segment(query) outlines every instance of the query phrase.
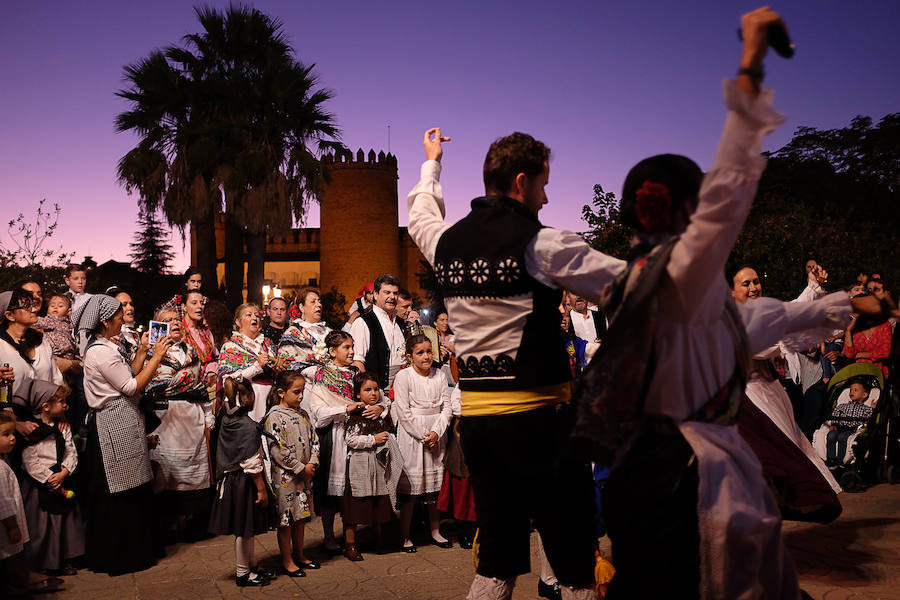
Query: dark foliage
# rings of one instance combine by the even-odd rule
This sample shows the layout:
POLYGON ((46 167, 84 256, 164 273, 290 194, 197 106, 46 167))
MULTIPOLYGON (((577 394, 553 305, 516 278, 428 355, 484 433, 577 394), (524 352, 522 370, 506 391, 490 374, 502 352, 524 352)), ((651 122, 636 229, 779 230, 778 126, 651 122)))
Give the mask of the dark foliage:
POLYGON ((172 247, 168 242, 169 234, 157 217, 156 212, 147 210, 142 208, 139 213, 138 223, 140 228, 135 235, 135 242, 130 243, 132 263, 135 268, 142 273, 149 274, 168 274, 170 270, 170 263, 175 257, 172 247))

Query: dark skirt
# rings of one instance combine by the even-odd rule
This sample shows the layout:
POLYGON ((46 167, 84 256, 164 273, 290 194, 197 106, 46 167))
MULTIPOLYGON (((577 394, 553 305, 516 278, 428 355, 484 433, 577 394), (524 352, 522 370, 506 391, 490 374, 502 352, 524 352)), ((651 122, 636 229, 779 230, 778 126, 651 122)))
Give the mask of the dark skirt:
POLYGON ((475 508, 474 493, 467 477, 463 478, 451 475, 449 471, 445 471, 444 478, 437 502, 437 506, 440 511, 450 514, 454 519, 473 522, 477 521, 475 508))
POLYGON ((149 482, 126 491, 110 494, 105 474, 96 425, 92 419, 90 429, 86 466, 89 470, 89 478, 83 505, 87 524, 85 554, 86 564, 91 570, 116 575, 144 570, 156 564, 157 558, 155 509, 151 486, 149 482))
POLYGON ((217 485, 209 522, 209 532, 218 535, 224 535, 229 534, 242 537, 251 537, 262 534, 268 531, 269 520, 269 513, 256 502, 257 495, 256 486, 251 477, 239 470, 225 473, 222 479, 217 485))
POLYGON ((422 494, 408 494, 398 493, 398 502, 412 502, 424 504, 435 504, 438 500, 439 492, 427 492, 422 494))
POLYGON ((823 523, 831 522, 841 514, 842 507, 837 495, 822 474, 798 446, 782 432, 767 415, 745 396, 742 403, 738 421, 738 431, 760 460, 764 475, 777 500, 783 519, 823 523))
POLYGON ((164 516, 169 517, 177 515, 192 515, 209 513, 213 497, 212 488, 206 488, 197 490, 166 490, 156 495, 155 499, 159 512, 164 516))
POLYGON ((389 495, 356 498, 352 496, 347 492, 344 497, 343 502, 342 520, 344 524, 360 525, 372 525, 390 522, 394 516, 390 503, 389 495))
POLYGON ((697 507, 699 479, 697 461, 690 446, 679 433, 666 434, 647 431, 640 434, 611 473, 603 494, 604 509, 616 572, 607 593, 607 600, 659 598, 700 598, 700 544, 697 507))
POLYGON ((323 509, 341 510, 343 502, 340 496, 329 497, 327 492, 332 453, 332 423, 325 427, 316 429, 316 434, 319 441, 319 462, 320 468, 316 469, 313 481, 313 498, 314 510, 320 514, 323 509))
POLYGON ((24 502, 24 508, 30 537, 30 541, 25 546, 25 558, 32 568, 42 570, 57 570, 62 568, 66 562, 85 553, 85 526, 75 499, 69 500, 72 505, 72 510, 64 514, 53 514, 41 508, 39 497, 40 491, 36 482, 26 475, 21 482, 21 490, 24 502))

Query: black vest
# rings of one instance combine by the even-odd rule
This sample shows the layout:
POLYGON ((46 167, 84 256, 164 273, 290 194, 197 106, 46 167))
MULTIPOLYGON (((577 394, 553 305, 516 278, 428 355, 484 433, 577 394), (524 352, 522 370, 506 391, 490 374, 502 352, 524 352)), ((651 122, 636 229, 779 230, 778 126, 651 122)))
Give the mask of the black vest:
POLYGON ((390 350, 380 322, 374 310, 370 310, 357 317, 364 321, 368 327, 370 333, 368 349, 365 356, 365 371, 374 373, 377 377, 380 389, 387 389, 389 381, 389 368, 390 350))
MULTIPOLYGON (((562 291, 545 286, 530 276, 525 269, 525 250, 542 227, 536 215, 519 202, 507 197, 481 197, 472 201, 470 213, 443 233, 436 246, 434 266, 441 292, 446 299, 465 303, 467 297, 500 299, 531 294, 533 301, 532 311, 526 317, 520 345, 514 360, 503 353, 497 356, 477 355, 478 348, 468 355, 458 357, 460 388, 465 391, 491 391, 518 390, 566 382, 572 379, 566 350, 559 334, 562 291)), ((451 314, 456 330, 478 329, 479 322, 463 323, 451 314)), ((510 336, 520 332, 511 331, 510 336)))

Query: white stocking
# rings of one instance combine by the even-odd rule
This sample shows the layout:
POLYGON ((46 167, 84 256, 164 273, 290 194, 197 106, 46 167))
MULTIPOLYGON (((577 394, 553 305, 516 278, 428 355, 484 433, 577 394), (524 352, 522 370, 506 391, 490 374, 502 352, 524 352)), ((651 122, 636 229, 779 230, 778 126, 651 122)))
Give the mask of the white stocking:
POLYGON ((540 535, 538 533, 537 547, 540 560, 540 579, 546 584, 551 586, 557 583, 558 581, 548 561, 545 553, 540 535))
POLYGON ((245 537, 235 536, 236 576, 241 577, 249 573, 253 564, 254 544, 254 537, 245 537))
POLYGON ((562 600, 596 600, 597 596, 592 588, 578 588, 578 589, 563 585, 560 586, 562 600))
POLYGON ((467 596, 467 600, 510 600, 515 584, 515 578, 505 579, 507 580, 486 577, 481 575, 476 575, 473 581, 467 596))

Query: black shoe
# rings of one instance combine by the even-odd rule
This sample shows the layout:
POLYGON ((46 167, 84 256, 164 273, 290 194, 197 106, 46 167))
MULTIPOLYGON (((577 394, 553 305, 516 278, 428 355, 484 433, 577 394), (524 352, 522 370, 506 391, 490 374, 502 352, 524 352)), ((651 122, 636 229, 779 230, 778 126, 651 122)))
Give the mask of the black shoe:
POLYGON ((258 568, 252 569, 251 568, 251 572, 256 574, 259 577, 266 579, 272 580, 276 578, 276 573, 266 570, 258 568))
POLYGON ((340 544, 333 548, 328 546, 323 542, 322 548, 325 553, 335 556, 343 554, 344 550, 340 544))
POLYGON ((299 568, 294 571, 289 571, 286 569, 282 569, 282 573, 288 577, 295 578, 306 577, 306 572, 301 568, 299 568))
POLYGON ((236 583, 238 587, 260 587, 270 585, 270 580, 257 575, 251 579, 251 575, 255 575, 252 572, 236 578, 236 583))
POLYGON ((431 543, 436 546, 443 549, 448 549, 453 547, 452 542, 448 540, 442 541, 438 541, 432 538, 431 543))
POLYGON ((72 576, 77 575, 77 570, 70 565, 66 564, 62 568, 58 569, 44 569, 40 570, 40 573, 51 576, 59 577, 62 576, 72 576))
POLYGON ((461 548, 466 549, 473 549, 473 537, 466 535, 462 535, 458 537, 458 542, 461 548))
POLYGON ((414 544, 409 546, 401 546, 401 551, 405 553, 411 554, 417 552, 417 548, 414 544))
POLYGON ((320 569, 321 566, 319 562, 313 560, 309 560, 304 562, 302 561, 295 561, 297 565, 303 569, 308 570, 315 570, 320 569))
POLYGON ((552 600, 561 600, 562 598, 560 587, 558 583, 550 585, 539 579, 538 586, 538 596, 552 600))

